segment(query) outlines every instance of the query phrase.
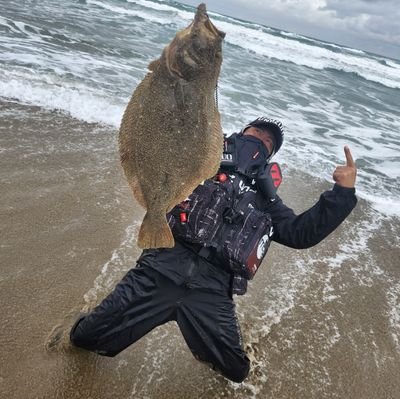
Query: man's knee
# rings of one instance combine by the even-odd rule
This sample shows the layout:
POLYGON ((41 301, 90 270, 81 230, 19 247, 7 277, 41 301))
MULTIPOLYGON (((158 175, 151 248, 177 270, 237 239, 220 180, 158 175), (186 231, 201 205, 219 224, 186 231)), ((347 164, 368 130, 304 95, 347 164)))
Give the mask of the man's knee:
POLYGON ((70 339, 71 343, 75 346, 98 354, 103 356, 112 357, 116 356, 120 351, 115 345, 109 345, 107 340, 101 339, 102 337, 91 327, 90 323, 85 320, 87 316, 81 316, 75 323, 71 329, 70 334, 70 339))
POLYGON ((234 382, 239 383, 243 382, 248 375, 250 370, 250 360, 244 353, 243 357, 232 359, 228 362, 227 360, 224 364, 217 364, 211 361, 206 360, 197 354, 193 353, 196 359, 203 363, 207 364, 209 367, 226 378, 234 382))
POLYGON ((95 335, 90 332, 87 328, 85 329, 83 324, 84 318, 85 320, 85 315, 81 315, 78 319, 74 324, 71 329, 70 334, 70 340, 73 345, 82 348, 89 350, 94 350, 92 349, 95 345, 95 335))
POLYGON ((72 327, 70 331, 70 340, 74 345, 79 346, 78 344, 81 340, 82 336, 81 328, 78 329, 78 327, 81 322, 85 317, 86 316, 80 316, 75 322, 72 327))
POLYGON ((221 371, 221 374, 225 377, 234 382, 239 383, 243 382, 248 375, 250 370, 250 362, 247 356, 245 356, 240 363, 233 364, 221 371))

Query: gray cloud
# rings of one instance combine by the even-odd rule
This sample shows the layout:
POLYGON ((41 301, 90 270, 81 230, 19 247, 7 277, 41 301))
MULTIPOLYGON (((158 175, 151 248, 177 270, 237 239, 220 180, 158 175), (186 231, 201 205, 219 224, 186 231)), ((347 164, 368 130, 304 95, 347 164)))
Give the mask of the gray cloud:
MULTIPOLYGON (((341 30, 359 37, 369 38, 372 40, 382 41, 388 44, 396 45, 400 45, 400 26, 399 22, 400 16, 400 9, 398 3, 392 0, 382 0, 378 1, 364 0, 357 0, 350 2, 345 2, 337 0, 326 0, 325 10, 334 11, 337 19, 343 23, 341 30)), ((397 55, 400 56, 400 49, 397 55)))

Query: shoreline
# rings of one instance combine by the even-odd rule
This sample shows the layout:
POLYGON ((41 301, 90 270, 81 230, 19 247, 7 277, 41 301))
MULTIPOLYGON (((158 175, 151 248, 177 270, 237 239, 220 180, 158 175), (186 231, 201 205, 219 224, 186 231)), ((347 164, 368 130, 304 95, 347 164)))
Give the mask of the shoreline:
MULTIPOLYGON (((194 392, 204 398, 229 397, 241 399, 261 396, 288 399, 299 397, 375 399, 379 397, 400 397, 400 389, 395 372, 400 366, 400 327, 396 318, 396 309, 400 310, 400 274, 396 262, 400 255, 399 239, 400 227, 396 220, 382 218, 362 199, 350 218, 322 243, 312 249, 297 251, 274 244, 244 297, 235 299, 246 347, 252 360, 252 372, 242 385, 229 383, 193 358, 174 322, 157 329, 115 358, 105 358, 86 353, 45 353, 44 344, 48 333, 70 309, 88 304, 85 300, 99 301, 134 263, 140 252, 135 243, 135 233, 144 213, 133 200, 119 164, 116 131, 108 127, 84 123, 57 112, 51 112, 35 107, 0 102, 0 113, 6 109, 7 117, 1 124, 1 196, 0 210, 4 221, 0 227, 2 242, 0 285, 1 300, 4 305, 4 327, 0 333, 0 341, 4 365, 0 371, 0 395, 9 398, 67 398, 93 397, 100 398, 191 398, 194 392)), ((322 191, 333 187, 327 182, 307 176, 284 165, 284 180, 279 192, 286 204, 301 212, 315 203, 322 191)))

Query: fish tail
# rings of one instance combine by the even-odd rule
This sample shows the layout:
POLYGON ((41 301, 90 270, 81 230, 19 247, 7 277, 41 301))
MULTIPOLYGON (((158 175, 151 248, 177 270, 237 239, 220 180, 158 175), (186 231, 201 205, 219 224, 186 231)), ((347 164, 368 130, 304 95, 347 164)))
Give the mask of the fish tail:
POLYGON ((139 231, 138 242, 138 246, 143 249, 148 248, 170 248, 174 247, 175 243, 171 230, 167 222, 165 215, 163 215, 160 217, 149 216, 149 212, 147 212, 144 218, 139 231))

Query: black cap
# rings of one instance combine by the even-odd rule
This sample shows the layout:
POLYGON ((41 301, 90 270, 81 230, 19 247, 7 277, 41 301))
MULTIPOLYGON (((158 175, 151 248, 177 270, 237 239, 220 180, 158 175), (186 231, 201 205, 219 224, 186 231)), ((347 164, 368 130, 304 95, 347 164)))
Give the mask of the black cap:
POLYGON ((283 142, 284 132, 283 126, 281 122, 277 120, 264 117, 259 117, 247 125, 242 129, 241 133, 244 133, 245 130, 250 127, 259 127, 268 131, 271 132, 274 138, 274 146, 273 153, 276 154, 281 147, 283 142))

